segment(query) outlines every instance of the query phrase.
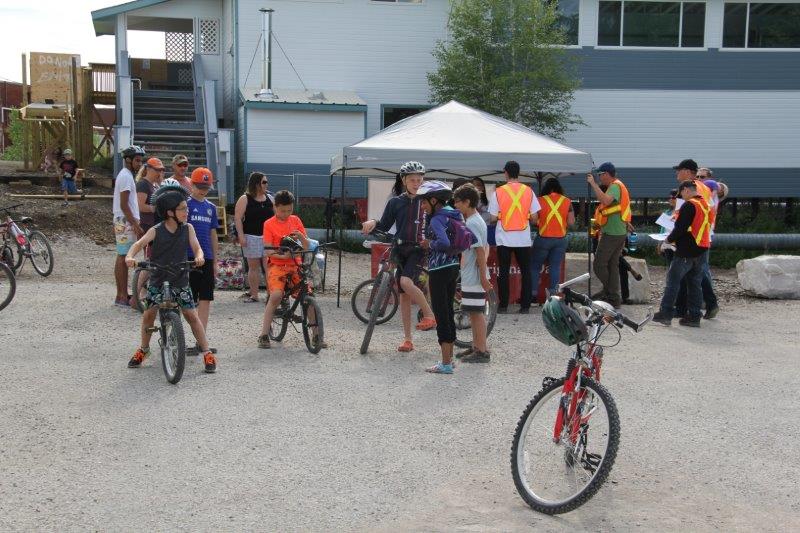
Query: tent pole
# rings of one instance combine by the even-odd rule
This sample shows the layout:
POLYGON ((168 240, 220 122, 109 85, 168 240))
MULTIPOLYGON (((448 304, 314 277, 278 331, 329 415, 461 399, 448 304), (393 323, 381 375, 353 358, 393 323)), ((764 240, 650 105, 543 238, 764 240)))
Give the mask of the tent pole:
POLYGON ((338 268, 337 293, 337 308, 340 307, 341 279, 342 269, 342 250, 344 234, 343 232, 344 218, 345 183, 347 164, 347 156, 343 155, 343 160, 341 184, 341 205, 340 209, 341 215, 338 244, 339 255, 338 268))
POLYGON ((592 293, 591 284, 591 252, 592 248, 591 229, 590 207, 592 190, 591 185, 587 184, 587 200, 585 210, 585 218, 587 225, 587 272, 589 273, 588 286, 588 293, 590 297, 592 293))
MULTIPOLYGON (((324 213, 325 213, 325 225, 326 231, 324 243, 330 242, 331 221, 330 212, 332 203, 333 183, 333 173, 331 173, 329 177, 329 193, 324 213)), ((324 251, 325 257, 325 266, 322 273, 322 292, 324 293, 326 284, 327 262, 327 246, 324 251)))

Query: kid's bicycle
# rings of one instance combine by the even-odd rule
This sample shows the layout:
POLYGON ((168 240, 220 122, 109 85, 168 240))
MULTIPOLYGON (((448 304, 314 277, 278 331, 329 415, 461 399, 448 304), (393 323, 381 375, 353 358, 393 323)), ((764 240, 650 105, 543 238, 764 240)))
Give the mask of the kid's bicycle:
POLYGON ((13 300, 16 289, 16 282, 15 275, 11 268, 1 261, 0 262, 0 310, 3 310, 13 300))
MULTIPOLYGON (((154 332, 159 332, 159 344, 161 353, 162 367, 167 381, 172 384, 179 383, 185 368, 186 348, 185 337, 181 315, 178 303, 173 298, 169 282, 164 280, 161 291, 161 301, 158 312, 158 324, 153 326, 149 331, 154 332)), ((159 271, 165 272, 172 276, 178 277, 193 269, 195 265, 194 261, 188 261, 170 265, 160 265, 151 261, 137 262, 136 269, 153 273, 159 271)))
POLYGON ((297 323, 301 324, 301 328, 306 346, 310 353, 317 354, 323 348, 324 340, 323 316, 319 305, 313 296, 312 285, 312 263, 316 260, 315 256, 319 250, 336 243, 331 242, 318 245, 317 250, 302 250, 298 251, 285 247, 265 247, 265 250, 274 250, 282 254, 288 253, 293 260, 299 259, 296 281, 293 273, 287 274, 283 295, 280 304, 275 310, 268 334, 270 339, 280 343, 284 337, 290 323, 297 332, 297 323), (300 315, 296 312, 300 307, 300 315))
POLYGON ((44 277, 48 276, 53 272, 54 260, 51 245, 46 236, 35 228, 32 217, 22 217, 15 221, 10 212, 24 204, 17 204, 0 209, 5 215, 0 221, 0 235, 2 235, 2 246, 0 250, 0 259, 13 270, 15 274, 19 272, 26 258, 30 261, 37 273, 44 277))
MULTIPOLYGON (((360 353, 366 354, 375 325, 387 323, 395 314, 399 305, 396 272, 396 268, 391 259, 393 247, 389 247, 383 254, 379 262, 378 272, 375 278, 364 281, 357 286, 351 297, 351 307, 356 317, 367 325, 360 353)), ((460 278, 459 278, 453 303, 456 332, 455 346, 466 348, 472 346, 472 332, 469 313, 461 309, 462 296, 460 278)), ((487 337, 491 332, 496 320, 498 303, 496 291, 488 291, 485 312, 487 328, 487 337)), ((377 239, 365 241, 363 246, 370 248, 375 242, 392 243, 392 235, 374 229, 369 235, 377 239)), ((421 288, 428 299, 427 282, 421 288)), ((418 320, 422 319, 421 310, 418 315, 418 320)))
POLYGON ((511 454, 511 464, 514 482, 520 495, 533 509, 546 514, 557 514, 571 511, 589 500, 599 489, 607 478, 615 460, 620 438, 620 423, 616 404, 607 389, 600 384, 601 368, 605 346, 599 344, 600 337, 610 328, 618 333, 620 337, 614 345, 619 344, 623 325, 638 333, 652 317, 652 308, 642 322, 636 323, 603 301, 591 301, 589 296, 572 291, 568 286, 587 280, 589 273, 559 285, 562 296, 551 296, 543 307, 542 314, 545 325, 552 336, 567 345, 575 345, 575 350, 568 363, 565 378, 544 377, 541 389, 526 407, 516 427, 511 454))

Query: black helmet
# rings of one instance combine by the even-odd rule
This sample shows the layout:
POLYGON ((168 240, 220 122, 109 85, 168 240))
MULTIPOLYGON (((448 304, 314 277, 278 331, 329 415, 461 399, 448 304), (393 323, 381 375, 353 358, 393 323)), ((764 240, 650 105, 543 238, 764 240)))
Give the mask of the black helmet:
POLYGON ((588 335, 587 327, 576 310, 567 305, 559 296, 550 296, 543 306, 542 313, 542 319, 546 328, 551 335, 561 342, 569 346, 587 339, 588 335))
POLYGON ((280 242, 280 247, 285 248, 291 251, 295 252, 303 250, 303 246, 301 242, 297 239, 291 236, 284 236, 280 242))
POLYGON ((144 148, 136 145, 133 145, 121 151, 123 158, 132 158, 138 155, 143 157, 147 154, 144 148))
POLYGON ((168 219, 167 211, 176 209, 180 203, 186 200, 188 196, 187 192, 180 185, 176 180, 170 178, 165 180, 161 187, 154 192, 151 198, 151 204, 155 206, 158 216, 163 220, 168 219))

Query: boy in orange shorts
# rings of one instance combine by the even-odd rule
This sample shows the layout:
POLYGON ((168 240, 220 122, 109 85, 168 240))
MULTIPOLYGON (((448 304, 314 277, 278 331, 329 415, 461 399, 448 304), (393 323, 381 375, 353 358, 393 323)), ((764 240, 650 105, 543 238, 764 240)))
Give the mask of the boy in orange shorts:
MULTIPOLYGON (((271 348, 269 336, 269 330, 275 311, 279 305, 283 296, 287 277, 291 276, 293 284, 299 281, 298 269, 299 257, 292 258, 289 253, 281 253, 277 250, 269 249, 264 252, 268 259, 269 266, 267 283, 268 299, 265 308, 261 332, 258 341, 258 347, 264 349, 271 348)), ((309 246, 305 228, 300 218, 292 214, 295 200, 291 191, 283 190, 275 194, 273 203, 275 215, 264 222, 263 231, 263 241, 265 247, 279 247, 284 237, 291 237, 299 242, 304 250, 308 250, 309 246)))

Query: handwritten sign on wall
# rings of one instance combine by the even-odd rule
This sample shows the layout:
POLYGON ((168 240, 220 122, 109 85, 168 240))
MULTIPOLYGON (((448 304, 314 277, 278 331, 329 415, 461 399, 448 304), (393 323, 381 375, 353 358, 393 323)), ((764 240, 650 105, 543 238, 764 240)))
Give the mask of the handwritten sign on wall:
MULTIPOLYGON (((80 55, 50 53, 30 52, 31 101, 41 103, 50 98, 56 103, 67 103, 70 99, 72 83, 71 65, 73 56, 78 59, 77 63, 80 68, 80 55)), ((78 76, 79 93, 80 87, 81 76, 78 76)))

